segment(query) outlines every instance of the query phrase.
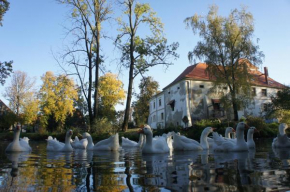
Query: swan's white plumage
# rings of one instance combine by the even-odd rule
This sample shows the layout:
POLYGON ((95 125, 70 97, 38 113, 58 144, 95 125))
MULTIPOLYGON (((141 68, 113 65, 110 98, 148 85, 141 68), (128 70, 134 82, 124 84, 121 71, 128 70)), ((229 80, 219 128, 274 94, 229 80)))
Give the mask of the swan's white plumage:
POLYGON ((78 140, 80 139, 76 136, 75 135, 75 140, 72 141, 71 144, 74 149, 86 149, 86 148, 88 144, 88 140, 85 138, 81 140, 78 140))
POLYGON ((115 135, 113 135, 106 139, 100 141, 93 146, 93 150, 106 151, 116 151, 120 149, 119 140, 119 136, 117 132, 115 135))
POLYGON ((20 125, 17 125, 14 129, 13 141, 7 146, 6 151, 7 152, 19 152, 24 151, 22 152, 27 152, 31 151, 31 147, 29 145, 29 139, 26 137, 19 139, 20 135, 21 129, 20 125))
POLYGON ((276 138, 274 138, 272 143, 272 147, 277 148, 286 148, 290 147, 290 140, 286 134, 286 129, 288 128, 287 124, 283 123, 282 122, 279 126, 279 133, 278 133, 276 138))
POLYGON ((208 135, 213 132, 215 128, 210 127, 206 127, 202 132, 201 134, 200 141, 200 145, 201 145, 203 149, 209 149, 210 147, 208 140, 208 135))
POLYGON ((251 127, 248 129, 247 136, 247 144, 249 149, 254 149, 256 147, 255 144, 254 140, 253 139, 253 135, 256 130, 256 128, 255 127, 251 127))
POLYGON ((214 135, 214 137, 213 137, 215 142, 214 147, 214 151, 248 151, 248 146, 244 138, 244 131, 247 126, 244 122, 240 122, 237 126, 236 132, 236 136, 237 138, 236 142, 232 142, 231 140, 227 139, 221 139, 221 137, 218 137, 214 135))
POLYGON ((144 135, 142 134, 139 135, 139 139, 138 143, 127 138, 123 137, 122 138, 122 147, 142 147, 144 140, 144 135))
POLYGON ((143 146, 142 149, 142 153, 167 153, 171 150, 170 149, 168 145, 165 137, 160 137, 153 139, 153 135, 151 127, 148 125, 146 125, 142 128, 141 133, 145 135, 146 135, 146 141, 143 146))
POLYGON ((65 151, 69 152, 73 151, 73 149, 70 142, 72 134, 73 134, 72 130, 68 130, 66 133, 65 139, 65 143, 63 143, 56 140, 58 139, 54 139, 50 136, 48 137, 47 142, 47 151, 52 151, 67 152, 65 151))
POLYGON ((176 133, 173 133, 173 149, 176 150, 182 151, 193 150, 203 150, 203 149, 199 142, 196 141, 192 139, 188 138, 184 136, 182 136, 176 133))

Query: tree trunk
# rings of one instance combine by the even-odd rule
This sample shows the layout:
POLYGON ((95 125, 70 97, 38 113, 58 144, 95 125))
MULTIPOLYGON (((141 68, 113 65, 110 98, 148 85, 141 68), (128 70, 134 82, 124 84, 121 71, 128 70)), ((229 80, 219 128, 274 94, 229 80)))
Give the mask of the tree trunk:
POLYGON ((95 36, 96 42, 96 52, 95 69, 95 84, 94 89, 95 87, 94 98, 94 108, 93 106, 94 111, 94 115, 93 116, 95 122, 97 120, 98 110, 98 106, 99 102, 98 97, 99 91, 98 93, 99 81, 99 76, 100 58, 100 28, 99 28, 101 24, 100 21, 100 8, 98 2, 99 1, 95 1, 96 4, 94 5, 95 7, 95 22, 96 32, 95 36))
POLYGON ((236 100, 236 94, 234 93, 232 93, 232 104, 234 115, 234 121, 238 121, 239 120, 238 117, 238 106, 236 100))
POLYGON ((130 18, 129 17, 131 35, 130 38, 130 61, 129 78, 129 82, 127 95, 126 110, 125 108, 124 121, 122 126, 122 130, 125 132, 127 131, 128 127, 129 115, 131 104, 132 93, 132 89, 134 77, 134 63, 135 65, 134 50, 135 48, 134 43, 135 31, 132 24, 132 5, 133 5, 130 0, 129 3, 130 14, 129 12, 130 18))
POLYGON ((132 94, 133 77, 133 72, 134 68, 132 64, 130 66, 129 77, 129 81, 128 90, 126 106, 122 128, 123 131, 126 132, 128 128, 129 117, 130 113, 129 115, 130 110, 132 94))

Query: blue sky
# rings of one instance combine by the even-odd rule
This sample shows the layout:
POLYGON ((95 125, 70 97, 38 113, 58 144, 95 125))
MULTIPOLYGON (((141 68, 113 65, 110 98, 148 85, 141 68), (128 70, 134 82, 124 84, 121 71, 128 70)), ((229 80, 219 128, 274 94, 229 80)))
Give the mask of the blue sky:
MULTIPOLYGON (((208 13, 208 7, 212 4, 216 4, 219 8, 220 15, 228 15, 230 11, 243 5, 247 6, 249 11, 253 14, 255 22, 255 38, 259 38, 260 50, 264 52, 265 58, 262 67, 268 67, 270 77, 283 84, 290 85, 289 71, 290 71, 288 55, 290 54, 290 1, 286 0, 273 1, 267 0, 247 0, 243 1, 237 0, 185 0, 181 1, 173 0, 140 0, 141 3, 150 3, 151 6, 161 19, 164 24, 165 29, 164 31, 169 43, 178 41, 180 45, 178 52, 180 56, 177 60, 173 61, 174 65, 169 67, 166 71, 161 67, 153 68, 146 74, 152 76, 160 85, 160 90, 172 81, 190 64, 187 58, 188 52, 192 50, 198 41, 199 37, 186 28, 183 22, 185 18, 194 15, 195 13, 205 15, 208 13)), ((64 26, 70 27, 70 22, 67 16, 69 12, 68 8, 64 5, 60 4, 53 0, 28 0, 24 1, 14 0, 10 0, 10 8, 4 17, 3 25, 0 29, 0 60, 5 61, 14 60, 13 67, 14 71, 19 70, 27 72, 29 76, 37 78, 37 87, 41 84, 40 77, 47 71, 52 71, 56 74, 62 74, 62 70, 54 59, 52 53, 61 52, 65 43, 66 43, 64 26)), ((119 73, 116 62, 121 53, 113 46, 112 41, 106 40, 102 40, 103 45, 102 49, 105 56, 105 64, 107 69, 114 73, 119 73)), ((104 27, 105 33, 114 38, 117 33, 117 24, 113 20, 104 27)), ((124 89, 127 90, 127 71, 123 70, 119 75, 124 84, 124 89)), ((11 79, 7 79, 6 85, 0 87, 0 98, 8 104, 2 95, 5 87, 9 85, 11 79)), ((137 90, 140 78, 137 78, 134 83, 134 88, 137 90)), ((119 16, 121 11, 118 5, 114 16, 119 16)), ((118 109, 125 108, 118 105, 118 109)))

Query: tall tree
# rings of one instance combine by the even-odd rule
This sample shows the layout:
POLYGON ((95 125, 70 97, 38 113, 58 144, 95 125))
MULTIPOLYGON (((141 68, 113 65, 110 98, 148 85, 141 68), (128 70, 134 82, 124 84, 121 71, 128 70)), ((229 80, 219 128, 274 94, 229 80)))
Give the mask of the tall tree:
POLYGON ((175 58, 179 56, 175 52, 178 47, 178 43, 174 43, 170 45, 167 45, 167 39, 163 35, 163 24, 156 14, 151 8, 148 4, 144 4, 138 3, 134 0, 124 0, 122 4, 124 5, 125 9, 124 16, 128 19, 127 23, 120 18, 118 20, 120 27, 119 31, 122 32, 117 36, 116 43, 117 47, 122 51, 121 61, 122 65, 129 69, 129 73, 128 78, 129 79, 125 112, 123 125, 122 126, 123 131, 126 131, 128 127, 129 115, 131 104, 133 84, 134 78, 139 74, 143 75, 149 68, 158 65, 163 65, 167 67, 173 63, 167 60, 171 57, 175 58), (149 31, 150 35, 146 35, 143 39, 141 36, 138 36, 138 29, 142 27, 143 24, 143 27, 149 26, 149 31))
POLYGON ((284 88, 277 92, 277 94, 271 96, 271 100, 272 102, 267 105, 268 110, 267 111, 267 116, 270 117, 274 117, 280 119, 280 121, 285 123, 290 124, 290 87, 286 86, 284 88))
POLYGON ((0 0, 0 26, 2 26, 2 23, 3 17, 6 12, 7 11, 8 11, 10 3, 6 0, 0 0))
POLYGON ((100 97, 101 103, 103 107, 103 114, 105 114, 109 115, 111 119, 113 115, 110 115, 113 111, 115 116, 115 105, 119 104, 123 103, 122 102, 125 98, 125 92, 123 88, 123 84, 122 81, 119 80, 116 75, 111 73, 108 73, 103 76, 100 77, 99 95, 100 97))
MULTIPOLYGON (((5 62, 1 62, 0 60, 0 82, 3 86, 4 85, 6 78, 9 77, 12 72, 12 65, 13 61, 5 62)), ((2 26, 2 22, 3 18, 4 15, 9 8, 9 4, 11 4, 6 0, 0 0, 0 26, 2 26)))
POLYGON ((42 78, 43 83, 39 92, 40 104, 41 111, 42 117, 42 124, 47 125, 49 119, 52 118, 57 124, 60 129, 62 128, 68 115, 72 115, 74 110, 74 101, 77 97, 77 90, 74 84, 73 80, 64 75, 60 75, 56 76, 51 72, 47 72, 42 78))
POLYGON ((23 108, 23 120, 25 124, 32 125, 34 127, 35 124, 38 118, 38 112, 40 111, 39 104, 39 100, 35 97, 30 97, 30 98, 26 100, 24 105, 23 108))
POLYGON ((4 85, 6 80, 10 75, 12 72, 12 65, 13 61, 5 62, 1 62, 0 60, 0 82, 3 86, 4 85))
POLYGON ((248 70, 248 61, 255 65, 258 65, 262 63, 263 53, 259 50, 259 46, 253 42, 254 24, 252 14, 243 7, 241 10, 235 9, 231 11, 228 17, 223 17, 218 15, 218 6, 211 6, 208 15, 205 17, 197 15, 184 19, 187 26, 192 28, 195 35, 199 30, 199 35, 202 39, 188 55, 190 61, 193 61, 195 57, 202 59, 207 63, 207 72, 214 80, 214 87, 227 86, 229 89, 229 95, 226 95, 227 99, 231 102, 235 120, 238 120, 238 112, 239 104, 241 104, 245 101, 243 95, 248 95, 250 92, 251 79, 252 77, 248 70))
POLYGON ((137 100, 133 103, 134 112, 133 115, 136 123, 139 124, 145 124, 148 122, 149 112, 149 102, 153 95, 157 94, 158 93, 159 83, 149 76, 142 79, 139 85, 140 92, 137 96, 137 100))
POLYGON ((98 100, 99 74, 100 66, 102 62, 100 51, 101 45, 100 40, 102 36, 101 32, 102 30, 102 25, 109 17, 112 11, 109 3, 105 0, 57 0, 57 1, 65 4, 72 8, 72 17, 74 26, 69 32, 74 34, 76 38, 73 44, 73 47, 69 48, 63 57, 69 65, 74 66, 75 70, 75 74, 78 76, 82 91, 84 95, 87 102, 90 122, 91 126, 96 119, 98 112, 98 100), (94 89, 94 95, 92 92, 94 89), (88 84, 87 81, 87 77, 88 79, 88 84))
POLYGON ((20 71, 15 71, 13 74, 10 85, 5 89, 4 97, 9 101, 9 105, 12 111, 14 111, 17 116, 17 117, 21 117, 19 115, 24 112, 24 107, 26 103, 34 97, 35 92, 34 88, 35 84, 35 79, 31 79, 27 74, 27 73, 20 71))

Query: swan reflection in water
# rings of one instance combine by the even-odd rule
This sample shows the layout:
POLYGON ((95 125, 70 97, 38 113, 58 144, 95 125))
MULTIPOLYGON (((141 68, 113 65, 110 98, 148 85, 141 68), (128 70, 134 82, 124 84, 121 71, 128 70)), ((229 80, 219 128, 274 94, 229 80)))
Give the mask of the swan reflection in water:
POLYGON ((28 160, 30 152, 13 152, 11 153, 6 153, 7 158, 11 161, 12 164, 11 169, 10 175, 13 177, 19 176, 18 175, 18 167, 19 163, 21 163, 28 160))
POLYGON ((234 182, 230 180, 235 180, 242 185, 248 185, 252 184, 252 182, 249 174, 253 172, 254 171, 253 164, 253 160, 255 157, 255 150, 248 150, 250 151, 240 152, 233 152, 229 153, 221 152, 214 152, 215 165, 216 169, 216 182, 218 182, 225 183, 224 179, 226 179, 230 182, 234 182), (230 173, 231 170, 235 170, 236 169, 238 171, 234 174, 230 173), (227 178, 224 177, 229 177, 227 178), (237 165, 237 169, 236 168, 237 165))
POLYGON ((276 157, 280 159, 282 161, 283 167, 288 169, 290 164, 290 153, 289 148, 273 148, 275 147, 272 148, 274 153, 276 157))

